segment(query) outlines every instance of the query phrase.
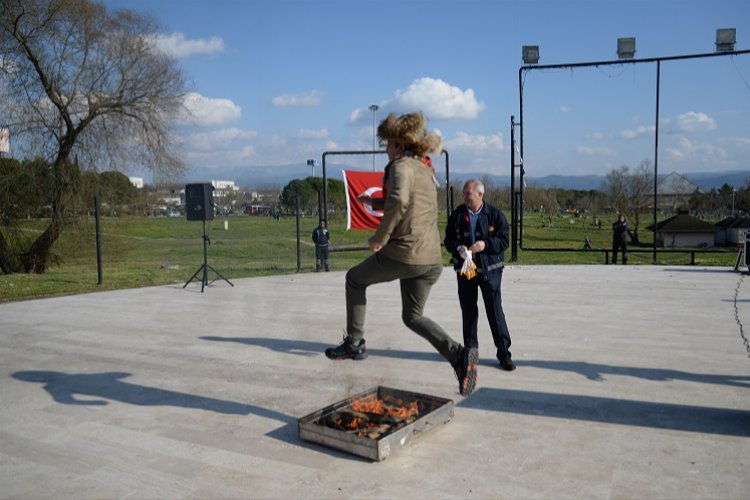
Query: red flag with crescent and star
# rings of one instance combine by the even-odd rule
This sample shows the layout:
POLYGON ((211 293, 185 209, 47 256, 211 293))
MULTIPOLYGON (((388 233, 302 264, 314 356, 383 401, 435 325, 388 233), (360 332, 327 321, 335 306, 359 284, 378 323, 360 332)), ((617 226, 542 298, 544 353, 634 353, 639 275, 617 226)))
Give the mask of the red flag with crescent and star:
POLYGON ((355 229, 374 230, 378 228, 383 214, 382 210, 376 210, 368 203, 364 204, 357 199, 360 195, 367 195, 373 198, 383 198, 383 188, 382 184, 383 172, 349 171, 342 171, 345 185, 347 209, 347 229, 355 229))

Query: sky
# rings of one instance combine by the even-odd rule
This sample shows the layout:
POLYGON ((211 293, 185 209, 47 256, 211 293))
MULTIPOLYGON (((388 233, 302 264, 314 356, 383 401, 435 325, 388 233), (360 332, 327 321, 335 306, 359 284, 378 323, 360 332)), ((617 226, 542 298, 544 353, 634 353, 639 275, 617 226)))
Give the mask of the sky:
MULTIPOLYGON (((620 166, 636 167, 657 158, 659 173, 750 171, 750 54, 660 62, 658 81, 656 62, 581 68, 524 70, 522 82, 523 124, 511 127, 511 115, 520 124, 519 71, 523 45, 539 45, 541 66, 617 60, 617 38, 636 37, 636 59, 714 53, 718 28, 736 28, 736 50, 750 50, 750 3, 746 0, 373 0, 103 0, 110 9, 125 8, 152 14, 160 24, 159 47, 177 58, 187 77, 189 92, 186 103, 193 114, 175 129, 188 170, 184 180, 190 182, 252 175, 253 170, 304 165, 330 151, 372 151, 374 126, 389 113, 424 112, 429 128, 443 135, 452 171, 510 176, 512 128, 519 151, 522 131, 525 175, 603 175, 620 166), (657 82, 659 89, 659 126, 658 151, 655 146, 657 82)), ((356 169, 382 169, 386 156, 339 155, 327 158, 327 165, 356 169)))

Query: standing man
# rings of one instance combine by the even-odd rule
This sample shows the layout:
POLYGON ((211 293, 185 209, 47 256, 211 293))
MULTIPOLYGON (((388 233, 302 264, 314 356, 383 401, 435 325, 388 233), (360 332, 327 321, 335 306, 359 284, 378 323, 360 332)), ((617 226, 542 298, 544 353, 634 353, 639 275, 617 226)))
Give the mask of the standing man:
POLYGON ((617 264, 617 253, 620 249, 622 253, 622 261, 623 265, 627 265, 627 224, 624 215, 620 214, 617 221, 613 225, 612 260, 612 264, 617 264))
POLYGON ((320 272, 323 267, 327 273, 329 270, 329 265, 328 261, 329 253, 329 233, 325 221, 320 220, 319 225, 312 233, 312 238, 315 244, 316 260, 316 272, 320 272))
MULTIPOLYGON (((408 328, 425 339, 452 365, 459 382, 459 392, 463 395, 470 395, 476 386, 478 350, 470 346, 464 347, 452 339, 442 327, 422 313, 432 287, 438 280, 443 269, 438 224, 437 183, 428 154, 442 151, 442 137, 426 129, 426 120, 422 113, 417 112, 398 116, 392 113, 378 125, 377 134, 381 141, 387 141, 386 150, 389 162, 385 168, 383 180, 384 201, 382 206, 383 216, 376 232, 369 240, 369 248, 373 253, 363 261, 349 270, 346 275, 346 328, 343 343, 325 350, 327 358, 361 360, 367 357, 364 336, 366 305, 366 290, 371 285, 399 280, 401 296, 401 319, 408 328)), ((359 196, 360 202, 372 203, 370 196, 359 196)))
POLYGON ((475 178, 466 182, 463 188, 464 203, 454 210, 449 217, 444 240, 445 247, 452 255, 452 261, 457 272, 458 294, 462 312, 464 344, 468 347, 478 348, 477 328, 478 320, 478 290, 481 289, 485 309, 496 348, 496 355, 503 370, 511 371, 516 368, 511 358, 510 346, 511 340, 501 301, 501 283, 504 264, 504 251, 509 245, 509 227, 506 217, 499 209, 483 201, 485 188, 482 182, 475 178), (471 259, 476 267, 476 275, 468 276, 460 272, 465 259, 471 259))

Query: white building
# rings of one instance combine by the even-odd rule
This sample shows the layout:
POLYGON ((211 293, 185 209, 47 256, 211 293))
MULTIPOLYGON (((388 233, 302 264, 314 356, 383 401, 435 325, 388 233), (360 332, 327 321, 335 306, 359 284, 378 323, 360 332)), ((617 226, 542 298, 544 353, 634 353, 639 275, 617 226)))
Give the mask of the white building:
POLYGON ((239 191, 239 187, 233 181, 211 180, 211 183, 215 190, 230 191, 239 191))
POLYGON ((129 177, 129 181, 138 189, 143 189, 144 185, 144 182, 142 177, 129 177))

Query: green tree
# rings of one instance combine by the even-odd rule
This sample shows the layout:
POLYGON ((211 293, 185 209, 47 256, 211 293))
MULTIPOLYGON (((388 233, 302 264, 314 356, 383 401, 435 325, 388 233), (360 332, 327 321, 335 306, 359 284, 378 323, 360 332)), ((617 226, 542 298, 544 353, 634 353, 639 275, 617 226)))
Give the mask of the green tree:
POLYGON ((288 211, 295 211, 298 202, 301 211, 310 211, 317 206, 318 199, 316 190, 309 183, 304 180, 298 179, 293 179, 283 188, 280 200, 282 204, 288 211))
POLYGON ((0 159, 0 225, 9 228, 14 226, 14 221, 19 219, 37 217, 48 215, 47 211, 51 204, 52 200, 50 195, 52 183, 50 166, 42 158, 23 162, 13 159, 0 159))
POLYGON ((121 173, 112 171, 99 173, 99 180, 101 188, 101 202, 106 203, 111 207, 112 215, 116 215, 117 209, 127 209, 137 201, 137 188, 132 184, 127 176, 121 173))
POLYGON ((42 273, 48 268, 52 247, 68 224, 75 205, 77 166, 70 158, 80 158, 89 168, 106 163, 115 167, 123 161, 138 163, 160 173, 178 172, 183 163, 171 149, 170 131, 177 113, 183 109, 185 90, 184 78, 175 61, 156 49, 152 39, 157 27, 151 19, 131 11, 109 11, 102 4, 87 0, 0 0, 0 86, 3 104, 0 108, 0 123, 7 124, 17 149, 27 151, 29 157, 41 156, 51 164, 51 216, 49 225, 25 250, 15 252, 0 229, 0 265, 5 273, 20 271, 42 273))

